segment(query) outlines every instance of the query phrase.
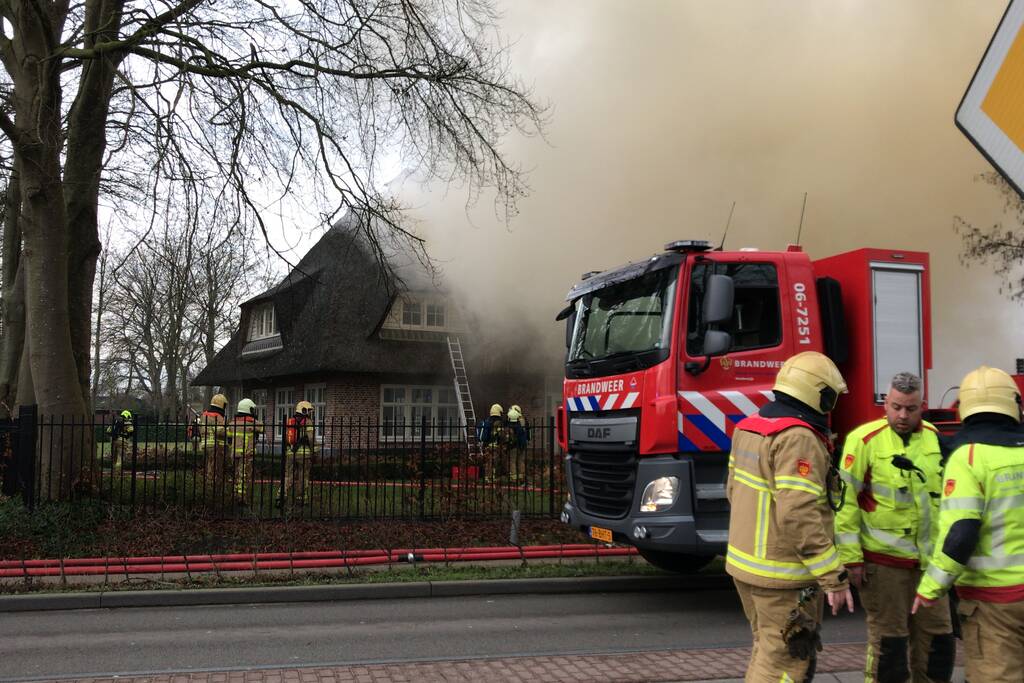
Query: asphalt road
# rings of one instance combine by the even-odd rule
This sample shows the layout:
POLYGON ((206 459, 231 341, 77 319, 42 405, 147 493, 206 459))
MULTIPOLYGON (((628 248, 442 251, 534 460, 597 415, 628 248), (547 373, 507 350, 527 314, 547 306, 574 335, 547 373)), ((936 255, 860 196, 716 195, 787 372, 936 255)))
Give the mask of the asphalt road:
MULTIPOLYGON (((551 595, 522 595, 222 606, 104 609, 0 614, 0 682, 43 677, 256 667, 524 655, 739 646, 749 644, 749 631, 734 592, 727 590, 551 595)), ((862 615, 826 619, 825 640, 831 642, 856 642, 865 638, 862 615)))

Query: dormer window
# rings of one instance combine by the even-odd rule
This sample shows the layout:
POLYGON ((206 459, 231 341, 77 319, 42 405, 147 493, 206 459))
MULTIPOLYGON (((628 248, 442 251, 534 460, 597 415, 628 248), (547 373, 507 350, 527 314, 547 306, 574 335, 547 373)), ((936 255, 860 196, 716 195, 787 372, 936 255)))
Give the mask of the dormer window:
POLYGON ((441 304, 426 304, 426 326, 431 327, 445 327, 445 306, 441 304))
POLYGON ((256 305, 253 309, 250 315, 250 322, 249 341, 268 338, 279 334, 274 308, 272 302, 267 302, 256 305))
POLYGON ((403 302, 402 313, 402 323, 406 325, 422 326, 422 304, 418 301, 411 301, 407 300, 403 302))

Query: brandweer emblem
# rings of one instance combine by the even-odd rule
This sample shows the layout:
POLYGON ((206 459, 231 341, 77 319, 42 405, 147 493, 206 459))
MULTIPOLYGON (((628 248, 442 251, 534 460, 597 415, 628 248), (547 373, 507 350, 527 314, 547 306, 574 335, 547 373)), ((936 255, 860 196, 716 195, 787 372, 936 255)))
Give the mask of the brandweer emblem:
POLYGON ((724 371, 728 371, 732 368, 733 364, 733 360, 727 356, 722 356, 719 361, 721 367, 724 371))
POLYGON ((944 489, 944 494, 947 498, 952 494, 955 488, 955 479, 947 479, 944 489))
POLYGON ((808 460, 800 459, 797 464, 797 471, 801 477, 808 477, 812 469, 811 464, 808 460))
POLYGON ((848 469, 852 466, 855 460, 855 454, 847 454, 844 459, 844 467, 848 469))

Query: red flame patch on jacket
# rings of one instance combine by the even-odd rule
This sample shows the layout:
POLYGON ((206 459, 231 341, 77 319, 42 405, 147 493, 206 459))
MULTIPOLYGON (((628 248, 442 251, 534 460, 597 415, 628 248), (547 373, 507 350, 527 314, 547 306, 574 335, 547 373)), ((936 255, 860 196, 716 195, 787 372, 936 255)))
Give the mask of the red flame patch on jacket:
POLYGON ((947 497, 951 495, 955 489, 956 484, 955 479, 948 479, 945 484, 944 491, 944 495, 947 497))
POLYGON ((803 459, 799 459, 797 463, 797 471, 800 476, 804 477, 808 477, 812 471, 812 467, 810 462, 803 459))
POLYGON ((844 460, 844 466, 847 470, 851 468, 855 460, 855 455, 851 453, 852 454, 846 454, 844 460))

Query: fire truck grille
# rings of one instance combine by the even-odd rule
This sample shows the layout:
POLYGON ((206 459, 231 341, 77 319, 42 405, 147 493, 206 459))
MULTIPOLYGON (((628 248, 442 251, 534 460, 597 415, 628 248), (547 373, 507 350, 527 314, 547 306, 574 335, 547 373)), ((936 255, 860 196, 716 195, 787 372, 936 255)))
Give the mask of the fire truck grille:
POLYGON ((571 463, 574 486, 574 499, 578 507, 587 514, 612 519, 620 519, 626 516, 631 509, 636 478, 637 459, 632 452, 599 452, 575 451, 571 463))

